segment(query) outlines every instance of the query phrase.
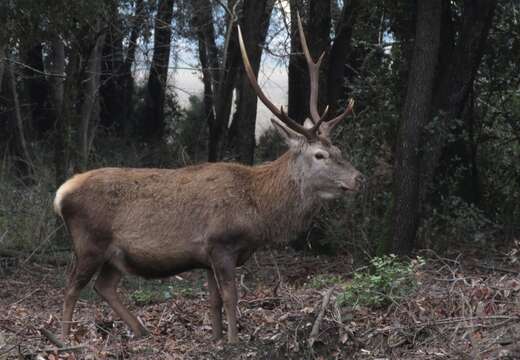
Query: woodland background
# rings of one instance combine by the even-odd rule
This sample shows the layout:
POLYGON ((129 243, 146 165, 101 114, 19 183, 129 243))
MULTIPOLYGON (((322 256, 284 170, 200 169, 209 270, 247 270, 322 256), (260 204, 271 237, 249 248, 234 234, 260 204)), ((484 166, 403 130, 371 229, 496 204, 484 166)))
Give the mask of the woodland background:
POLYGON ((254 164, 273 159, 285 150, 281 141, 271 129, 255 139, 257 99, 244 74, 235 30, 240 23, 254 71, 259 72, 263 54, 270 53, 288 72, 288 114, 301 123, 308 114, 308 75, 297 34, 296 13, 300 12, 313 58, 326 51, 320 82, 320 106, 330 105, 333 114, 342 110, 348 97, 356 99, 355 113, 336 134, 335 142, 369 180, 365 191, 351 198, 331 203, 323 210, 307 232, 296 237, 291 246, 300 253, 350 255, 359 265, 387 254, 409 255, 430 250, 436 254, 472 254, 479 249, 508 255, 508 265, 516 264, 520 221, 520 3, 516 0, 375 0, 100 0, 62 1, 0 0, 0 236, 0 259, 5 269, 14 258, 61 265, 68 262, 69 241, 51 207, 55 189, 74 173, 104 166, 150 167, 178 167, 206 161, 233 161, 254 164), (203 92, 190 94, 189 107, 181 107, 172 74, 185 65, 179 62, 179 53, 191 55, 203 85, 203 92))
POLYGON ((335 140, 370 179, 369 189, 346 206, 344 202, 332 205, 313 226, 312 236, 306 238, 330 248, 362 248, 366 256, 388 253, 408 254, 416 248, 445 248, 449 243, 464 241, 479 243, 511 242, 520 229, 520 190, 520 92, 520 6, 517 1, 497 0, 416 2, 411 0, 393 1, 307 1, 114 0, 54 1, 2 0, 0 14, 3 29, 0 33, 0 187, 0 223, 2 247, 29 250, 45 241, 45 247, 54 246, 56 224, 50 205, 54 190, 73 173, 102 166, 175 167, 206 161, 232 160, 252 164, 271 159, 284 151, 273 131, 267 131, 255 144, 256 98, 243 71, 237 42, 236 25, 241 24, 254 70, 258 73, 263 52, 274 54, 288 70, 288 115, 302 122, 308 114, 307 70, 295 27, 296 11, 301 13, 313 57, 326 50, 320 85, 320 105, 329 104, 333 113, 341 110, 348 96, 356 99, 356 115, 347 121, 335 140), (168 80, 178 67, 178 53, 192 48, 192 59, 198 59, 203 94, 191 94, 189 107, 180 108, 174 83, 168 80))

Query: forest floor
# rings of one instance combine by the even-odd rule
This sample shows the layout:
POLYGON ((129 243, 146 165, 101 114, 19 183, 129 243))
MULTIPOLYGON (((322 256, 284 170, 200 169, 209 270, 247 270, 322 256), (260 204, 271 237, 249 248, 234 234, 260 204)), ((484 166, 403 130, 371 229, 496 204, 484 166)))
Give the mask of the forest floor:
POLYGON ((152 335, 143 339, 133 339, 127 328, 90 287, 85 289, 76 309, 71 343, 59 350, 49 339, 49 333, 58 335, 66 268, 38 264, 21 259, 0 276, 0 359, 297 359, 520 359, 520 265, 504 254, 453 254, 441 257, 433 253, 424 253, 426 263, 415 274, 418 286, 406 296, 383 308, 339 307, 335 299, 355 271, 348 256, 327 257, 303 256, 290 251, 278 252, 266 251, 258 254, 239 270, 238 280, 240 284, 239 323, 240 344, 234 345, 212 341, 204 272, 195 271, 165 280, 147 281, 134 278, 125 279, 120 290, 130 308, 146 324, 152 335), (313 346, 308 345, 311 331, 317 325, 319 330, 313 346), (318 273, 321 279, 335 279, 332 284, 313 280, 318 273), (322 320, 317 320, 325 302, 322 320))

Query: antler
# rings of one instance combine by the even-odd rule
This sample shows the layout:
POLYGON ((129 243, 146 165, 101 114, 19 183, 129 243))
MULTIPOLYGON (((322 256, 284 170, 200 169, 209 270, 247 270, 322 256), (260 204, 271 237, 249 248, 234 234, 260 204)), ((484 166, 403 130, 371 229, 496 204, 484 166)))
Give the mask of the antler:
POLYGON ((354 100, 352 99, 353 98, 349 99, 348 104, 345 109, 344 112, 337 116, 333 119, 329 121, 323 123, 320 128, 320 133, 322 136, 329 137, 331 132, 334 127, 348 115, 352 112, 354 104, 354 100))
POLYGON ((322 115, 319 115, 318 106, 319 74, 319 68, 326 52, 322 53, 317 62, 314 62, 310 54, 308 47, 299 13, 297 14, 298 24, 298 28, 303 51, 308 65, 310 81, 310 97, 309 101, 311 118, 314 125, 310 128, 306 128, 289 117, 282 106, 279 109, 269 100, 260 87, 258 83, 247 54, 240 26, 238 26, 238 31, 239 43, 246 74, 254 90, 258 97, 269 110, 291 129, 303 135, 310 141, 316 140, 319 135, 323 137, 329 137, 332 129, 351 112, 354 104, 354 100, 350 99, 345 111, 331 120, 326 122, 324 121, 328 114, 329 106, 326 107, 322 115))
POLYGON ((320 117, 318 110, 318 102, 319 80, 320 71, 319 70, 320 66, 326 52, 322 52, 317 62, 314 62, 310 53, 304 32, 302 23, 301 18, 298 11, 297 15, 298 25, 298 29, 303 52, 308 66, 310 83, 310 97, 309 102, 311 119, 315 125, 320 119, 325 117, 325 114, 320 117))
POLYGON ((305 136, 309 140, 315 140, 317 137, 317 133, 320 127, 328 113, 328 107, 326 108, 322 117, 317 119, 312 128, 306 128, 296 122, 287 115, 282 106, 278 109, 267 97, 262 90, 259 85, 251 65, 246 51, 240 26, 238 26, 238 33, 240 48, 246 74, 254 90, 258 97, 271 112, 276 116, 285 124, 293 130, 305 136))

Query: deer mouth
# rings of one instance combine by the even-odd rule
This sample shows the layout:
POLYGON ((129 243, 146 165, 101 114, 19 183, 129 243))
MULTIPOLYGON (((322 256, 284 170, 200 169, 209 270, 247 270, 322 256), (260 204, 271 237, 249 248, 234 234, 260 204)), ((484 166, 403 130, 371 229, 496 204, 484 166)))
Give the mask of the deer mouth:
POLYGON ((339 185, 340 189, 345 193, 354 193, 358 191, 358 189, 351 187, 350 187, 346 184, 342 182, 340 182, 339 185))

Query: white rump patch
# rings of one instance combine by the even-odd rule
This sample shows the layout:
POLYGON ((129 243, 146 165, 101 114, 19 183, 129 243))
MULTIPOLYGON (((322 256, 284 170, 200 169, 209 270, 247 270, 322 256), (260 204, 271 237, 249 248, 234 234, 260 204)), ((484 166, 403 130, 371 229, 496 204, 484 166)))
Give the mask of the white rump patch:
POLYGON ((55 213, 62 217, 62 213, 61 210, 62 206, 61 204, 65 196, 80 185, 83 182, 84 178, 83 174, 79 174, 81 175, 76 175, 72 178, 68 180, 59 187, 56 193, 53 204, 54 209, 55 213))

